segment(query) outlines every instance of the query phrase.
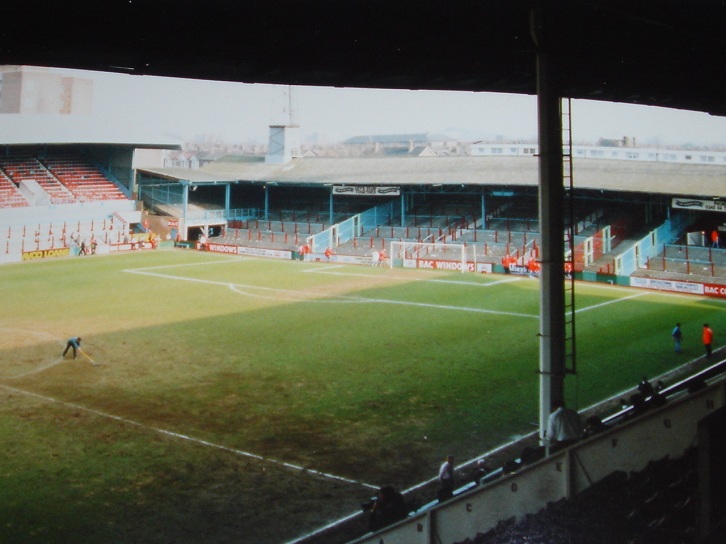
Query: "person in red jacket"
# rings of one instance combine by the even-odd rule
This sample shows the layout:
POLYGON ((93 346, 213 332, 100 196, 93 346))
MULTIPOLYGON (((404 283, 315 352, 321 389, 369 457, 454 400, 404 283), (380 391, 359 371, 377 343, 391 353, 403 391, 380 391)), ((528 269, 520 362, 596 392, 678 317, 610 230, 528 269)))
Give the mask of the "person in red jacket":
POLYGON ((527 266, 527 268, 529 273, 529 277, 535 277, 539 275, 540 266, 536 259, 532 258, 528 261, 527 266))
POLYGON ((713 331, 706 322, 703 326, 703 330, 702 339, 704 346, 707 358, 712 358, 712 351, 713 331))

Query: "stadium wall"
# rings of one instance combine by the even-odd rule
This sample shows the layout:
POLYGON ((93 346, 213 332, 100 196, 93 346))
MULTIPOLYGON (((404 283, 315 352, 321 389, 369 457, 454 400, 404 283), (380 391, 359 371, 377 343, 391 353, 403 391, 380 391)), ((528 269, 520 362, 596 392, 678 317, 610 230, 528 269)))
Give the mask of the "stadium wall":
MULTIPOLYGON (((136 213, 136 202, 129 200, 109 200, 101 201, 3 209, 0 219, 0 239, 4 240, 0 254, 0 263, 15 262, 30 259, 56 257, 77 254, 77 249, 57 240, 56 235, 50 243, 46 239, 47 231, 53 231, 57 234, 67 230, 70 238, 70 233, 78 232, 80 240, 87 237, 90 241, 94 222, 98 225, 113 224, 115 215, 121 214, 128 215, 136 213), (40 244, 31 243, 33 236, 25 236, 26 229, 29 233, 42 230, 44 243, 40 244)), ((97 253, 104 253, 108 249, 101 246, 106 239, 99 234, 99 247, 97 253)), ((119 230, 115 235, 121 235, 119 230)))
POLYGON ((136 201, 127 200, 100 201, 15 208, 3 208, 0 218, 0 229, 37 223, 64 222, 72 223, 76 221, 84 221, 109 217, 115 212, 131 212, 136 211, 136 201))
POLYGON ((644 469, 650 461, 668 456, 678 458, 696 441, 699 421, 723 407, 726 401, 726 384, 723 380, 695 393, 684 395, 659 408, 654 408, 635 419, 625 422, 529 465, 512 474, 507 474, 494 481, 464 492, 445 502, 376 533, 354 540, 351 544, 429 544, 433 542, 462 542, 494 527, 501 520, 537 512, 551 502, 575 496, 615 471, 636 472, 644 469))

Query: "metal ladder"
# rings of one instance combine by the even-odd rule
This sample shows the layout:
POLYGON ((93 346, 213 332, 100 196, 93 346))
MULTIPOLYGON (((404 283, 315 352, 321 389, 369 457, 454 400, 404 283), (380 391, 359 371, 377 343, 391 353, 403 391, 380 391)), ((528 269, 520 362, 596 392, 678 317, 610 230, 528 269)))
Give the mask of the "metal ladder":
POLYGON ((576 374, 577 363, 576 356, 575 297, 574 265, 575 261, 575 236, 576 226, 572 155, 572 129, 571 98, 562 98, 561 103, 562 135, 563 148, 562 153, 563 167, 564 205, 566 209, 565 216, 565 257, 565 285, 564 289, 565 327, 565 374, 576 374))

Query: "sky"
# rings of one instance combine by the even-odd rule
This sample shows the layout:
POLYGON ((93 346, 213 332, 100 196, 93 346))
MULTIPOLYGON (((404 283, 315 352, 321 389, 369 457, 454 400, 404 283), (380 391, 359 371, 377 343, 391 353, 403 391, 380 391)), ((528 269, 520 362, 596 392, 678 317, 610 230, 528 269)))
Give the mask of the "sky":
MULTIPOLYGON (((536 97, 528 95, 442 91, 364 89, 321 87, 297 87, 207 81, 70 70, 61 70, 65 74, 94 79, 94 115, 109 123, 140 123, 153 128, 157 133, 186 141, 212 136, 228 143, 267 142, 270 125, 292 122, 300 126, 300 137, 329 143, 360 135, 413 133, 440 133, 466 140, 537 140, 536 97)), ((715 146, 726 147, 726 118, 681 110, 594 101, 576 100, 572 104, 573 142, 596 143, 600 138, 615 139, 630 137, 642 144, 715 146)))

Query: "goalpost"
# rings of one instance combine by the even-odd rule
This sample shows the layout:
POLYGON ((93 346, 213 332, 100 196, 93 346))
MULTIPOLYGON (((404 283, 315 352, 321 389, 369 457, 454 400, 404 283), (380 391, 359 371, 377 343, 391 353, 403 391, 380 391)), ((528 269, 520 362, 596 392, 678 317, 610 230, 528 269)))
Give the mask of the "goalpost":
POLYGON ((463 273, 477 271, 476 252, 476 246, 461 243, 399 241, 391 241, 389 257, 390 268, 394 267, 439 269, 446 270, 457 270, 463 273))

